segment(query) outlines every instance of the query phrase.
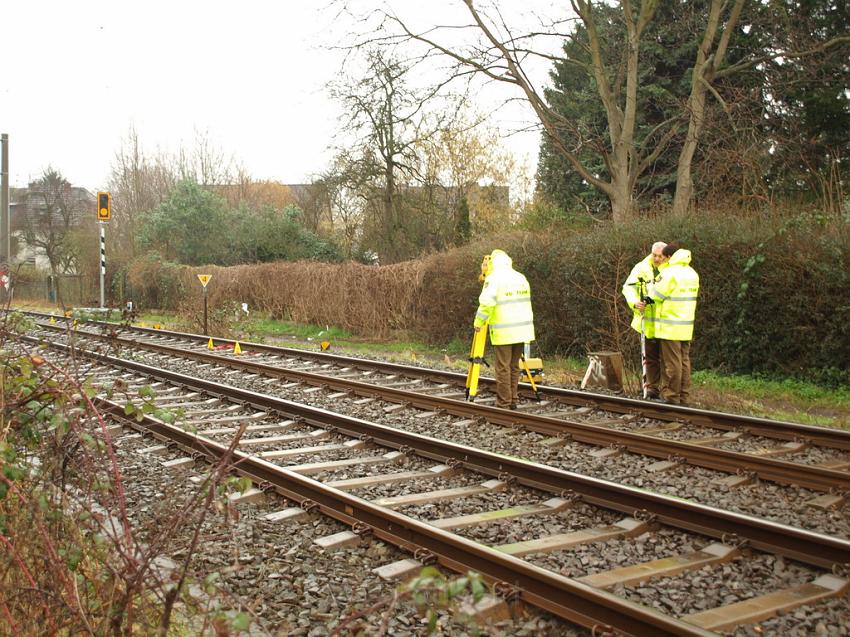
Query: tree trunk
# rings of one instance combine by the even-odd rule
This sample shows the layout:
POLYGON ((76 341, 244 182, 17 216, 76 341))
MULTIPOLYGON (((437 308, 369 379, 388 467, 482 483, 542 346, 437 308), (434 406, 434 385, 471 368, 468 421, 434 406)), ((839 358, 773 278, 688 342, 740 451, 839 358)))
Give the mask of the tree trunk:
POLYGON ((725 25, 721 26, 722 12, 725 5, 724 0, 712 0, 702 42, 698 50, 691 77, 691 94, 688 101, 689 123, 687 136, 681 150, 677 168, 677 181, 673 204, 672 215, 682 217, 689 212, 693 194, 692 166, 705 118, 706 96, 717 69, 722 65, 732 32, 740 16, 745 0, 735 0, 725 25), (715 47, 715 39, 719 30, 722 34, 715 47))
POLYGON ((629 174, 613 179, 611 191, 609 195, 612 209, 612 221, 616 223, 627 221, 635 216, 636 208, 633 196, 633 189, 630 184, 629 174))

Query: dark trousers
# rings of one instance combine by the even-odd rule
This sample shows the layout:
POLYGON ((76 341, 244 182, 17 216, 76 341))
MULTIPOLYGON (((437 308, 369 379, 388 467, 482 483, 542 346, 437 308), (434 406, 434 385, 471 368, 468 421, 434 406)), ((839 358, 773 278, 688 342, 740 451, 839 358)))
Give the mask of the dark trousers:
POLYGON ((646 378, 644 380, 644 387, 649 395, 659 395, 659 386, 661 379, 661 341, 653 338, 644 338, 646 378))
POLYGON ((674 403, 681 404, 687 404, 691 382, 691 368, 689 355, 690 341, 678 341, 658 339, 661 346, 661 397, 674 403))
POLYGON ((522 343, 494 345, 497 388, 497 395, 496 406, 502 408, 508 408, 512 405, 516 405, 518 401, 518 387, 520 372, 518 365, 524 348, 522 343))

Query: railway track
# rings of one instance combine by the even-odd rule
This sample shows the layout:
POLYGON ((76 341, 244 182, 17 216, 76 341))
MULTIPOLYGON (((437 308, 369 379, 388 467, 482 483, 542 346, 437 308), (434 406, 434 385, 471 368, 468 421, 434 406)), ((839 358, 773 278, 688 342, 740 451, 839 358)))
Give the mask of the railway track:
MULTIPOLYGON (((384 425, 111 356, 75 349, 92 362, 82 363, 78 373, 96 376, 98 385, 113 392, 132 394, 142 387, 153 387, 157 409, 180 410, 179 427, 146 417, 141 427, 164 442, 144 449, 145 454, 185 452, 164 464, 170 469, 190 467, 203 457, 213 461, 225 452, 234 433, 241 433, 237 470, 252 479, 256 488, 246 498, 274 491, 300 506, 273 513, 281 524, 320 511, 353 527, 351 532, 322 540, 327 550, 373 537, 392 543, 422 559, 379 567, 387 577, 405 574, 431 560, 456 571, 475 570, 501 585, 503 591, 595 631, 608 627, 633 635, 704 635, 754 621, 797 606, 847 592, 849 580, 818 569, 836 569, 850 561, 850 542, 593 479, 553 468, 391 428, 384 425), (772 555, 784 555, 805 565, 798 585, 781 590, 766 591, 762 581, 752 585, 765 593, 736 603, 671 617, 625 599, 639 597, 637 584, 657 578, 681 578, 713 566, 752 571, 751 565, 772 555), (678 543, 693 550, 615 566, 572 578, 550 568, 553 555, 564 555, 590 545, 623 545, 664 534, 687 538, 678 543), (469 502, 474 510, 441 515, 441 507, 454 502, 469 502), (546 533, 523 525, 544 518, 546 533), (480 531, 495 526, 497 537, 513 541, 485 542, 494 534, 480 531), (436 490, 423 485, 438 481, 436 490), (604 592, 614 587, 623 594, 604 592)), ((102 397, 104 409, 121 420, 123 405, 102 397)), ((623 547, 617 552, 636 556, 640 553, 623 547)), ((55 342, 52 347, 70 352, 70 347, 55 342)))
MULTIPOLYGON (((76 338, 96 339, 112 347, 141 349, 160 356, 189 358, 203 365, 216 365, 284 381, 283 387, 297 383, 323 389, 330 396, 352 395, 364 400, 378 399, 390 403, 386 413, 405 408, 420 410, 422 416, 447 416, 464 426, 471 421, 541 434, 544 444, 556 447, 570 441, 597 446, 589 455, 600 460, 612 459, 626 451, 658 459, 650 471, 664 471, 685 463, 730 474, 715 481, 720 488, 743 486, 759 479, 794 485, 822 493, 811 498, 812 506, 824 509, 842 506, 850 486, 850 432, 685 408, 671 408, 634 400, 546 387, 545 401, 524 403, 521 410, 510 412, 487 406, 487 397, 473 404, 462 401, 464 376, 454 373, 275 347, 246 344, 241 357, 208 351, 202 337, 142 329, 140 337, 114 331, 114 325, 100 323, 91 329, 77 328, 76 338), (630 406, 630 412, 608 411, 612 400, 621 411, 630 406)), ((66 331, 61 326, 40 324, 41 329, 58 333, 66 331)))

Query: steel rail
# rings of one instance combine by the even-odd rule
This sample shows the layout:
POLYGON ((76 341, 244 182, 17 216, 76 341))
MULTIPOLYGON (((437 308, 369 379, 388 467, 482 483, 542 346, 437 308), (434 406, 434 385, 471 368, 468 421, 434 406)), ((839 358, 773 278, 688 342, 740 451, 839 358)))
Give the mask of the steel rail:
MULTIPOLYGON (((850 563, 850 541, 650 492, 520 459, 436 439, 266 395, 95 352, 77 349, 61 343, 47 344, 66 352, 76 351, 92 359, 198 391, 226 396, 232 400, 264 410, 271 410, 296 418, 312 426, 333 430, 356 437, 368 436, 375 444, 400 450, 410 449, 418 455, 444 462, 455 462, 470 470, 497 477, 508 475, 527 486, 557 493, 575 491, 586 502, 632 515, 645 511, 656 516, 658 521, 674 527, 716 538, 735 536, 747 541, 753 548, 791 558, 807 564, 827 568, 850 563)), ((41 341, 25 335, 22 339, 35 343, 41 341)))
POLYGON ((108 342, 123 343, 154 352, 223 365, 233 368, 365 396, 372 396, 426 410, 439 411, 465 418, 485 418, 488 422, 505 427, 520 427, 528 430, 555 436, 567 436, 574 441, 601 446, 620 445, 630 452, 657 458, 682 458, 692 465, 728 473, 750 472, 765 480, 802 487, 824 492, 850 491, 850 473, 818 466, 732 451, 563 419, 501 409, 484 405, 423 394, 411 391, 307 372, 290 370, 252 361, 193 351, 165 345, 83 332, 86 337, 108 342))
MULTIPOLYGON (((850 451, 850 431, 815 426, 785 421, 672 405, 663 405, 648 401, 544 385, 537 387, 543 395, 574 406, 598 408, 616 413, 633 414, 664 421, 678 421, 791 441, 802 439, 821 446, 850 451)), ((366 367, 390 373, 405 374, 438 382, 448 382, 461 386, 465 384, 465 375, 461 373, 311 351, 243 341, 239 341, 243 349, 279 355, 286 354, 328 363, 338 363, 361 368, 366 367)), ((209 337, 195 334, 133 326, 125 329, 153 335, 164 335, 199 342, 206 342, 209 337)), ((479 386, 495 389, 495 378, 480 376, 479 386)), ((521 390, 528 399, 535 395, 529 384, 521 383, 521 390)), ((91 324, 114 328, 117 324, 91 320, 91 324)), ((219 343, 236 344, 233 339, 215 338, 219 343)), ((52 315, 38 312, 26 312, 35 315, 47 317, 52 315)))
MULTIPOLYGON (((315 503, 324 514, 348 525, 366 524, 373 535, 412 554, 421 549, 428 551, 446 568, 461 573, 476 571, 492 582, 504 582, 526 602, 587 628, 614 627, 625 634, 637 637, 674 636, 683 637, 710 637, 716 634, 553 572, 536 566, 528 562, 398 513, 240 451, 232 451, 232 470, 250 478, 259 485, 271 485, 278 494, 299 504, 315 503)), ((165 423, 146 415, 140 425, 156 436, 172 441, 189 453, 203 456, 213 464, 228 452, 228 447, 196 434, 165 423)), ((112 416, 138 428, 139 424, 125 418, 121 405, 103 400, 106 409, 112 416)))

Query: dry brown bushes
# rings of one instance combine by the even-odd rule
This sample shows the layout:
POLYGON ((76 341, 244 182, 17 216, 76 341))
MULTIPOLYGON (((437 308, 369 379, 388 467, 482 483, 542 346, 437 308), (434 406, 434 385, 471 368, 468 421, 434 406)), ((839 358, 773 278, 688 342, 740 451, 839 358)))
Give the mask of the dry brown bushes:
POLYGON ((776 217, 740 214, 733 212, 683 218, 638 219, 633 222, 538 233, 510 233, 414 261, 380 267, 355 264, 281 263, 225 268, 179 268, 180 284, 188 304, 202 314, 202 294, 195 273, 213 273, 209 291, 211 308, 247 301, 249 308, 301 323, 334 325, 367 337, 383 337, 394 331, 404 331, 416 338, 440 344, 468 339, 481 285, 477 281, 481 256, 495 248, 505 249, 531 283, 538 343, 544 354, 563 353, 582 357, 587 350, 613 349, 625 352, 628 360, 637 360, 638 337, 628 326, 631 316, 619 292, 629 268, 647 254, 654 240, 675 240, 693 252, 693 264, 702 279, 693 354, 695 366, 738 372, 773 372, 841 383, 850 377, 846 364, 850 351, 850 307, 846 302, 850 268, 850 218, 795 212, 776 217))

